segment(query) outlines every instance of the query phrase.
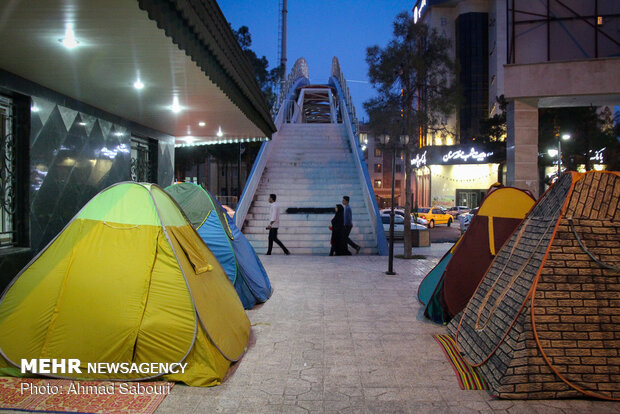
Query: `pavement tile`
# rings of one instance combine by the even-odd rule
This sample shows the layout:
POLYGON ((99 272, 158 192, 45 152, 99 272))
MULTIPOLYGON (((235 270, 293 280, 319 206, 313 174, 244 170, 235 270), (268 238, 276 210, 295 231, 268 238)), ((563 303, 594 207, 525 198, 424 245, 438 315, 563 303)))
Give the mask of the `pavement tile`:
POLYGON ((418 260, 395 259, 396 276, 386 276, 387 258, 375 256, 330 257, 277 255, 260 257, 270 277, 275 292, 267 302, 247 312, 253 326, 250 344, 246 355, 236 364, 222 385, 211 388, 195 388, 177 385, 157 410, 156 414, 169 413, 355 413, 541 413, 545 414, 586 412, 620 414, 620 404, 593 400, 512 401, 494 399, 486 391, 461 391, 452 369, 431 334, 445 333, 445 327, 430 323, 424 319, 416 296, 417 288, 424 277, 452 244, 434 244, 423 252, 428 259, 418 260))

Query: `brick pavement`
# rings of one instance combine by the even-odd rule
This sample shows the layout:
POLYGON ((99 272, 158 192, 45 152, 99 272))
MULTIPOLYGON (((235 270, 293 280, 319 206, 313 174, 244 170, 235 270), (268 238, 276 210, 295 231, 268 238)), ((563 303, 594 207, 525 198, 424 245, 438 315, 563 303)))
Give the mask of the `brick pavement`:
POLYGON ((396 276, 386 276, 387 258, 375 256, 328 257, 306 256, 260 256, 274 285, 274 294, 268 302, 247 312, 253 324, 250 349, 221 386, 210 388, 194 388, 177 385, 158 409, 156 414, 175 413, 445 413, 486 412, 509 413, 566 413, 573 412, 620 413, 620 404, 593 400, 555 400, 517 401, 495 400, 484 391, 462 391, 449 364, 431 334, 445 332, 445 328, 425 321, 415 295, 420 282, 450 244, 434 245, 426 260, 395 260, 396 276))

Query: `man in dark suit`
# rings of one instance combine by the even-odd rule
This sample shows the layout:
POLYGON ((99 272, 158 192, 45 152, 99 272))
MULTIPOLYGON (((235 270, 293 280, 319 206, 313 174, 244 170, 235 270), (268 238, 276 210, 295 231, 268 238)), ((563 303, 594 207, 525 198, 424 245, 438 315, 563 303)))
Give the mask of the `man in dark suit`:
POLYGON ((349 204, 349 200, 350 200, 349 196, 344 195, 342 201, 344 208, 344 221, 345 237, 348 245, 352 246, 356 250, 356 254, 359 253, 361 247, 351 240, 349 236, 353 226, 352 217, 352 210, 349 204))

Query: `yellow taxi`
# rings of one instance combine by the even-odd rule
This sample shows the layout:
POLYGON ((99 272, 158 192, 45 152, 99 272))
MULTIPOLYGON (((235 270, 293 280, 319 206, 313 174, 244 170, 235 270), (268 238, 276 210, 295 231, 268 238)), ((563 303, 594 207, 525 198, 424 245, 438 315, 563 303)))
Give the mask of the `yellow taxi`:
POLYGON ((454 219, 446 210, 441 207, 435 206, 437 207, 419 207, 417 212, 417 216, 428 221, 428 228, 433 228, 439 224, 446 224, 450 227, 454 219))

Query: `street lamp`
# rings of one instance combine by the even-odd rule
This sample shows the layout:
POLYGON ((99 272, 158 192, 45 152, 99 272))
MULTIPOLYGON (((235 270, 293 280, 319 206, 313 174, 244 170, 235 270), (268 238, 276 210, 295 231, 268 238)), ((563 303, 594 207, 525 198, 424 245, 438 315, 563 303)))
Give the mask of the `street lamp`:
POLYGON ((558 179, 561 173, 561 163, 562 155, 561 142, 562 140, 566 141, 570 139, 571 135, 567 133, 561 135, 557 134, 556 133, 557 139, 557 146, 558 144, 557 150, 555 149, 550 149, 547 151, 549 155, 549 156, 553 157, 557 156, 558 157, 557 166, 557 175, 558 179))
MULTIPOLYGON (((391 195, 390 225, 389 236, 389 259, 387 275, 396 275, 393 268, 394 246, 394 238, 395 198, 395 175, 396 151, 402 147, 407 145, 409 141, 409 136, 403 132, 399 137, 398 141, 392 140, 391 144, 392 150, 392 172, 391 195)), ((385 148, 390 142, 390 136, 385 132, 379 136, 380 141, 385 148)))

